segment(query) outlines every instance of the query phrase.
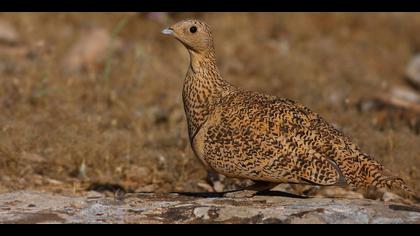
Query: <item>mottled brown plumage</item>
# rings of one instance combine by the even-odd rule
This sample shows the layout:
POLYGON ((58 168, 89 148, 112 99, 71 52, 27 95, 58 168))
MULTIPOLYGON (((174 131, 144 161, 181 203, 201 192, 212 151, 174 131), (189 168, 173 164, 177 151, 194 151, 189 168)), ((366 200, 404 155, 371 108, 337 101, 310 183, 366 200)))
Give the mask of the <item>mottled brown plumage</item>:
POLYGON ((209 25, 197 20, 184 20, 161 32, 177 38, 188 50, 191 61, 185 80, 183 90, 183 99, 191 145, 196 155, 208 169, 230 177, 250 179, 256 181, 274 183, 307 183, 319 185, 342 185, 347 184, 355 188, 364 189, 372 186, 382 188, 386 187, 412 194, 412 192, 400 178, 394 176, 379 163, 363 152, 345 136, 321 117, 307 108, 290 100, 239 89, 225 81, 217 68, 212 35, 209 25))

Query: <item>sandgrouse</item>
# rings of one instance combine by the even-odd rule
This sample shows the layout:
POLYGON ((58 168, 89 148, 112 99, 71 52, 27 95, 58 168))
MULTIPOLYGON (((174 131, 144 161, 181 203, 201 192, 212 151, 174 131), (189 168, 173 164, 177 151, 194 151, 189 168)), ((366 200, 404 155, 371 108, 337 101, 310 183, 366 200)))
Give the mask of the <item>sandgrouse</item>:
POLYGON ((190 54, 190 64, 183 84, 183 101, 188 124, 189 139, 194 153, 209 170, 230 177, 254 180, 256 184, 244 191, 242 196, 251 196, 258 191, 267 190, 281 183, 303 183, 327 186, 336 185, 342 186, 346 184, 358 189, 365 189, 369 187, 388 188, 412 197, 413 193, 400 178, 394 176, 379 163, 363 152, 348 138, 318 115, 306 107, 291 100, 240 89, 232 85, 223 79, 217 67, 212 33, 209 26, 202 21, 189 19, 177 23, 161 32, 173 37, 182 43, 190 54))

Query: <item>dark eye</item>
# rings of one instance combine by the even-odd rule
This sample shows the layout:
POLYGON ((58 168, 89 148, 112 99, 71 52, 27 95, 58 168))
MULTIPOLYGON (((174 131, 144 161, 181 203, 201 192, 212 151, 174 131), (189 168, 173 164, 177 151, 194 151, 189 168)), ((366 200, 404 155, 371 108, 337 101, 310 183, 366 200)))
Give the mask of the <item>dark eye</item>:
POLYGON ((195 33, 197 31, 197 27, 196 26, 192 26, 190 29, 191 34, 192 33, 195 33))

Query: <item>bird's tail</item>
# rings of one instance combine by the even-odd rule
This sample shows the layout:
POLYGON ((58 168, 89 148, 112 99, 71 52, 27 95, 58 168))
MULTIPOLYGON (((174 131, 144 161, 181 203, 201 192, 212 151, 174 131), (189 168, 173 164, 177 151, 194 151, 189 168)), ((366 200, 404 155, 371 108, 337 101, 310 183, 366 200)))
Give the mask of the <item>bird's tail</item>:
POLYGON ((411 198, 415 198, 417 199, 416 195, 412 189, 408 187, 406 183, 401 178, 394 176, 385 176, 382 180, 384 185, 389 189, 394 192, 405 197, 411 198))
POLYGON ((357 171, 358 173, 356 178, 349 178, 355 180, 348 183, 357 188, 362 188, 366 189, 370 187, 375 187, 381 189, 387 189, 403 197, 407 198, 411 198, 418 199, 414 192, 411 188, 407 186, 403 179, 394 175, 388 170, 378 162, 369 157, 367 154, 360 154, 358 159, 360 160, 360 166, 357 171))

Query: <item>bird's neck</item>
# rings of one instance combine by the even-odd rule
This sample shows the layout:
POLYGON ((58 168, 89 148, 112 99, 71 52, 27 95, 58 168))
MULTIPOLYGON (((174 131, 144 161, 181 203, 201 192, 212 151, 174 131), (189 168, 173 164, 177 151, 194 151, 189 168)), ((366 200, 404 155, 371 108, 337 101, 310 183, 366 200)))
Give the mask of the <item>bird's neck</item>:
POLYGON ((214 52, 208 52, 200 54, 190 50, 190 65, 184 82, 183 93, 183 100, 188 124, 190 139, 192 139, 200 128, 206 121, 208 117, 214 109, 215 106, 223 95, 229 92, 233 87, 223 79, 217 67, 214 52))

